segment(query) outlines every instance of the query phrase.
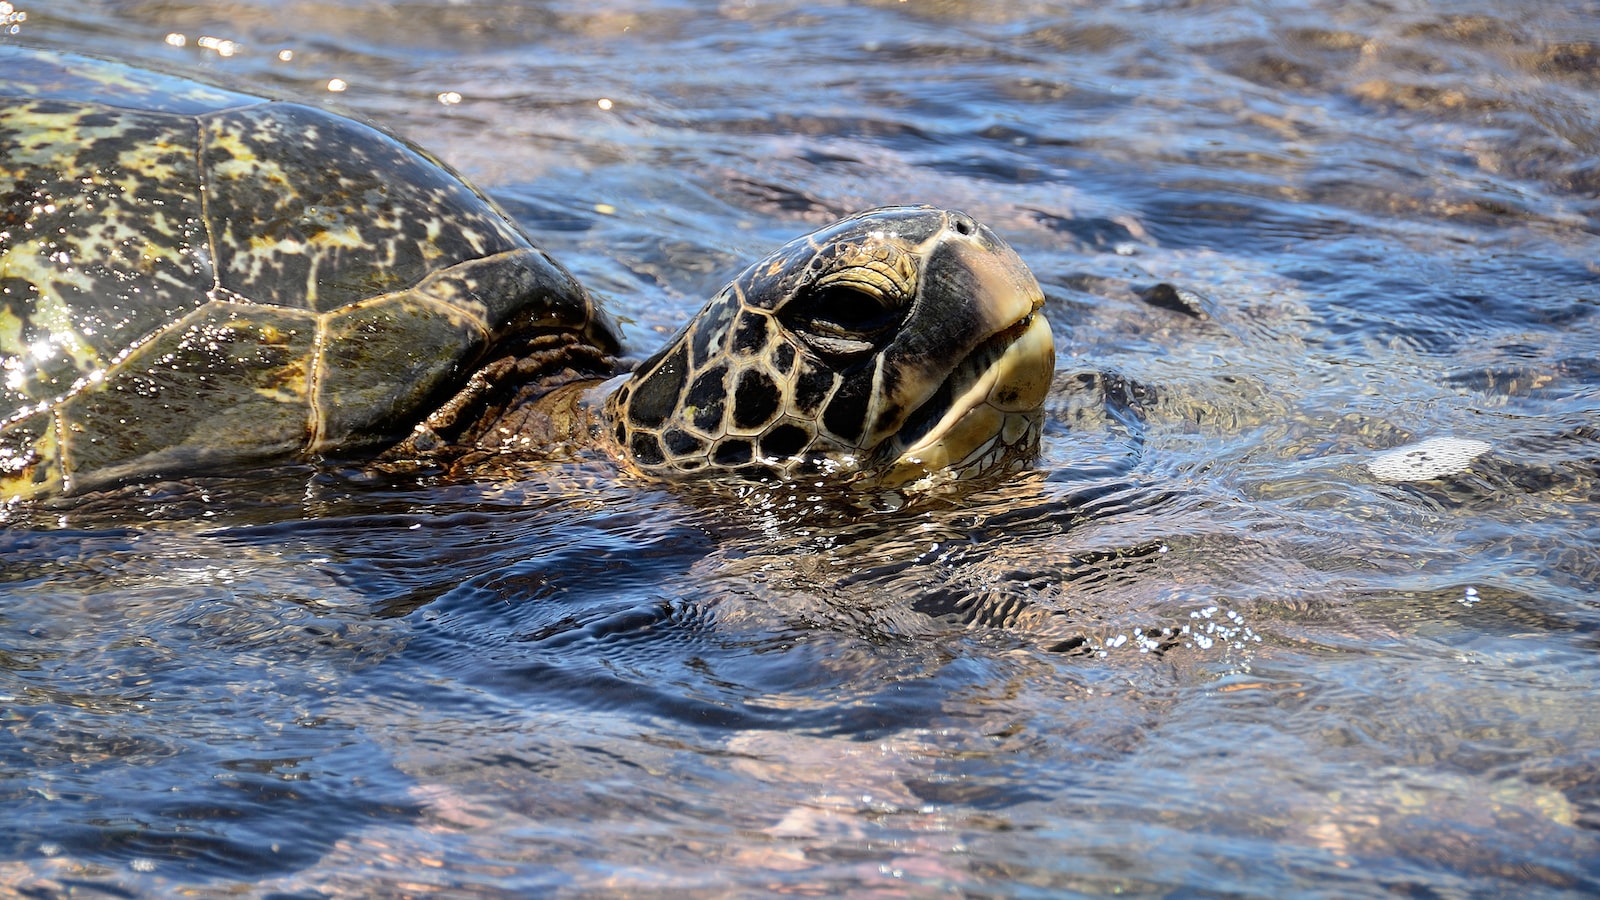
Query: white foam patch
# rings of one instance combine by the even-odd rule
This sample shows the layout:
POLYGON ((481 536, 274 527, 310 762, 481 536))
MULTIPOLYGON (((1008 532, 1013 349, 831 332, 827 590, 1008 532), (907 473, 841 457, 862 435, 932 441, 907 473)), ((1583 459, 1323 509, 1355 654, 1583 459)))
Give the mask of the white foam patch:
POLYGON ((1472 461, 1491 449, 1491 445, 1484 441, 1451 437, 1435 437, 1387 451, 1373 458, 1367 465, 1372 474, 1380 480, 1392 482, 1426 481, 1458 473, 1465 470, 1472 461))

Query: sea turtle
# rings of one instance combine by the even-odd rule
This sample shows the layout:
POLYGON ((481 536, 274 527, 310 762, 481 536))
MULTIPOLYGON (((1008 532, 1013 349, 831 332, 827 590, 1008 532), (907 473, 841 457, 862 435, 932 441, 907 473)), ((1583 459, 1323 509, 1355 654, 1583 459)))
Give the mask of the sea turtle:
POLYGON ((444 447, 502 450, 563 437, 606 442, 625 466, 644 476, 819 477, 856 485, 895 486, 1013 470, 1035 453, 1054 351, 1038 285, 1011 247, 965 214, 924 207, 885 208, 853 216, 786 245, 742 273, 629 378, 617 378, 618 330, 593 297, 485 197, 432 157, 383 131, 315 107, 224 90, 112 62, 9 45, 0 53, 0 372, 0 500, 80 492, 131 479, 180 476, 278 460, 335 458, 440 453, 444 447))

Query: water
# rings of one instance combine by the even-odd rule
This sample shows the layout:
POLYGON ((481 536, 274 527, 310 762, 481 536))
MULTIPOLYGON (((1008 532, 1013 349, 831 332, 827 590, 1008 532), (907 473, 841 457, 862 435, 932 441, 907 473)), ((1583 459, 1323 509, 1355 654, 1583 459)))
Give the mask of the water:
POLYGON ((963 207, 1009 238, 1044 283, 1061 358, 1039 472, 991 493, 894 512, 845 517, 783 493, 737 498, 671 493, 568 469, 531 469, 519 483, 394 484, 346 472, 263 473, 63 509, 13 510, 0 540, 0 880, 19 894, 278 896, 854 893, 860 895, 1587 895, 1600 891, 1600 265, 1600 5, 1589 3, 761 3, 213 3, 23 0, 17 37, 342 106, 406 133, 481 183, 624 316, 633 347, 646 352, 746 261, 836 214, 893 202, 963 207), (1383 483, 1366 468, 1378 452, 1439 435, 1491 445, 1463 474, 1425 482, 1383 483), (1191 315, 1140 298, 1160 283, 1196 292, 1191 315))

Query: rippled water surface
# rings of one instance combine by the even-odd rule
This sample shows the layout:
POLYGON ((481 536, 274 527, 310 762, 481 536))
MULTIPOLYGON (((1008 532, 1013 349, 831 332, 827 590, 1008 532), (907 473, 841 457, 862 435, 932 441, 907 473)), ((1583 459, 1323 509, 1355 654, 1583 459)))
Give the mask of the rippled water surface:
POLYGON ((838 214, 887 203, 926 202, 966 209, 1007 237, 1040 276, 1058 341, 1058 372, 1039 471, 988 494, 852 516, 780 492, 717 498, 672 493, 589 472, 532 469, 517 483, 393 484, 346 473, 282 473, 147 490, 60 509, 13 509, 0 536, 0 881, 19 893, 244 896, 863 893, 903 894, 1584 895, 1600 892, 1600 11, 1594 2, 862 2, 238 2, 12 0, 26 15, 9 40, 104 55, 354 111, 405 133, 478 181, 625 318, 634 349, 647 352, 749 259, 838 214), (1490 445, 1465 472, 1422 482, 1380 482, 1366 466, 1381 451, 1444 435, 1490 445))

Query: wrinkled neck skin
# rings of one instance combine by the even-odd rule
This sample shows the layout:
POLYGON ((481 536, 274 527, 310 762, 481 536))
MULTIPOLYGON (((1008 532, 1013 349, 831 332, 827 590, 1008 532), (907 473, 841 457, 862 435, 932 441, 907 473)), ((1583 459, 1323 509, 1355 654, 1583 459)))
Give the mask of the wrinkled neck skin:
POLYGON ((624 455, 609 437, 607 400, 630 376, 625 373, 606 378, 596 377, 577 380, 556 387, 522 409, 508 411, 501 425, 528 449, 563 446, 576 449, 592 447, 602 450, 626 467, 624 455))
POLYGON ((623 368, 618 360, 568 335, 545 335, 529 341, 528 346, 490 361, 473 374, 462 388, 413 429, 412 433, 381 457, 381 461, 393 463, 429 463, 446 465, 480 461, 489 456, 545 456, 593 445, 598 419, 581 397, 623 368))
POLYGON ((601 443, 600 430, 603 426, 603 410, 589 401, 588 397, 609 382, 595 378, 579 380, 553 388, 535 401, 507 411, 491 434, 484 435, 478 442, 478 446, 488 449, 520 450, 533 453, 548 453, 551 448, 582 448, 601 443))

